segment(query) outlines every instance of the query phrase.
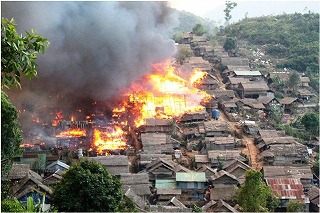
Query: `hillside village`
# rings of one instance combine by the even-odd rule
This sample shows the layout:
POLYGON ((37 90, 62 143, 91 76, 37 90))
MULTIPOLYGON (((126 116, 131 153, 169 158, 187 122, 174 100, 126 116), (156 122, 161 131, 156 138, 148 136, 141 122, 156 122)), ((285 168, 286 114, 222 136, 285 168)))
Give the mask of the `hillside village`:
POLYGON ((206 111, 187 113, 177 120, 162 120, 154 118, 147 119, 139 134, 142 149, 138 151, 128 149, 124 155, 91 156, 87 153, 63 150, 27 151, 15 158, 15 163, 7 177, 12 186, 9 192, 23 202, 36 189, 44 194, 49 201, 53 186, 61 179, 64 172, 75 162, 83 158, 98 162, 105 166, 111 174, 119 177, 122 183, 122 189, 126 196, 132 199, 140 211, 177 212, 191 211, 194 205, 200 207, 203 212, 240 212, 242 208, 235 202, 236 188, 244 184, 246 171, 252 169, 261 171, 265 182, 281 199, 279 210, 285 210, 289 200, 296 199, 304 203, 307 211, 319 212, 319 181, 311 169, 312 162, 319 149, 319 137, 304 141, 286 134, 284 130, 275 130, 272 120, 272 109, 277 108, 284 112, 280 123, 290 123, 299 115, 318 108, 317 96, 308 84, 310 80, 305 76, 301 76, 301 83, 298 87, 298 97, 290 97, 290 88, 285 91, 285 98, 275 98, 276 89, 270 86, 275 76, 286 80, 289 76, 289 72, 264 69, 263 72, 253 67, 253 63, 267 63, 263 61, 251 61, 246 58, 232 55, 224 50, 222 42, 213 46, 206 36, 197 36, 190 32, 184 35, 182 43, 176 45, 190 50, 192 56, 175 63, 177 69, 190 71, 195 68, 208 72, 198 87, 212 96, 211 101, 205 105, 206 111))

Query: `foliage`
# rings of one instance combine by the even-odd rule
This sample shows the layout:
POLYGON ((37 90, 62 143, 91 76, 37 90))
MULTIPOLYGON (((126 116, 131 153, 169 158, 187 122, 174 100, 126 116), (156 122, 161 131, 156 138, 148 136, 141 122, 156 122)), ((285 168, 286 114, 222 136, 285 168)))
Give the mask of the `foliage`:
POLYGON ((14 200, 2 200, 1 203, 1 211, 4 212, 24 212, 26 211, 22 204, 16 199, 18 198, 14 198, 14 200))
POLYGON ((197 36, 202 36, 205 32, 206 34, 206 30, 205 30, 203 25, 198 23, 199 24, 197 24, 192 28, 192 32, 197 36))
POLYGON ((217 167, 218 171, 222 170, 223 166, 223 164, 222 164, 220 156, 217 156, 217 160, 218 164, 217 167))
POLYGON ((176 58, 177 61, 181 63, 187 58, 192 56, 192 53, 190 49, 184 46, 179 46, 178 48, 178 52, 176 58))
MULTIPOLYGON (((228 25, 225 29, 226 35, 230 37, 237 37, 237 39, 245 40, 255 45, 266 45, 266 52, 277 57, 282 57, 282 60, 276 65, 279 69, 284 67, 296 70, 300 72, 309 72, 308 76, 311 76, 311 73, 317 74, 319 69, 319 20, 319 14, 310 12, 305 14, 298 13, 290 14, 285 14, 274 16, 266 16, 244 19, 234 24, 228 25)), ((316 81, 313 82, 316 86, 316 81)))
POLYGON ((175 32, 172 37, 173 40, 177 43, 182 43, 184 33, 179 31, 180 32, 175 32))
POLYGON ((245 174, 245 184, 241 186, 242 187, 238 190, 237 197, 238 204, 241 206, 243 211, 248 212, 258 212, 272 210, 271 208, 275 206, 276 206, 277 202, 275 197, 273 197, 272 193, 271 188, 266 185, 263 181, 262 179, 262 175, 259 171, 253 170, 248 170, 245 174), (270 209, 267 208, 269 207, 270 209))
POLYGON ((283 89, 285 85, 285 82, 278 76, 274 76, 276 77, 272 78, 272 81, 271 86, 275 88, 277 91, 278 89, 278 91, 283 89))
POLYGON ((45 193, 42 198, 42 203, 39 198, 38 201, 39 202, 35 202, 33 198, 30 195, 27 199, 27 203, 26 206, 19 202, 15 196, 13 199, 14 200, 8 200, 8 199, 1 202, 1 209, 5 212, 44 212, 42 208, 43 204, 44 206, 45 197, 45 193))
POLYGON ((138 210, 135 203, 128 197, 127 196, 123 196, 123 198, 120 204, 119 211, 122 212, 138 212, 138 210))
POLYGON ((1 180, 1 200, 5 200, 10 198, 9 194, 10 186, 10 181, 1 180))
POLYGON ((23 75, 30 79, 37 76, 36 66, 37 66, 36 62, 39 52, 44 53, 49 44, 48 40, 35 33, 32 28, 31 33, 26 31, 26 36, 19 35, 16 30, 15 25, 15 21, 12 19, 10 20, 2 18, 1 25, 1 83, 2 87, 10 88, 13 86, 17 86, 21 87, 20 83, 20 79, 21 75, 23 75))
POLYGON ((312 165, 312 170, 314 174, 318 177, 319 177, 319 155, 318 153, 315 159, 315 161, 312 165))
POLYGON ((228 23, 232 17, 230 13, 231 13, 231 10, 237 6, 237 3, 236 2, 226 1, 225 6, 227 7, 224 9, 225 15, 225 19, 227 24, 228 23))
POLYGON ((272 105, 270 106, 269 119, 273 120, 278 123, 280 123, 283 115, 283 108, 282 110, 281 106, 277 105, 272 105))
POLYGON ((121 188, 121 184, 119 179, 111 175, 107 170, 107 169, 100 164, 92 161, 82 160, 81 162, 69 168, 69 169, 63 176, 62 180, 57 185, 52 196, 54 205, 59 211, 74 212, 115 212, 119 210, 123 194, 121 188))
POLYGON ((13 157, 21 153, 20 144, 22 141, 20 126, 18 122, 18 113, 16 109, 8 99, 8 97, 2 90, 1 93, 1 148, 1 171, 2 175, 8 173, 11 167, 13 157))
POLYGON ((307 131, 315 135, 319 135, 319 114, 317 113, 307 113, 302 117, 301 122, 304 126, 307 131))
POLYGON ((192 212, 202 212, 202 208, 198 206, 195 204, 192 206, 192 212))
POLYGON ((279 130, 284 130, 286 134, 287 134, 294 137, 299 139, 303 141, 304 140, 308 140, 310 135, 310 134, 305 131, 300 131, 297 129, 287 124, 283 125, 279 124, 277 124, 276 123, 275 128, 279 130))
POLYGON ((206 19, 203 18, 195 15, 189 12, 184 11, 180 11, 176 10, 176 12, 178 15, 179 24, 174 30, 174 32, 190 32, 195 25, 200 23, 204 28, 206 32, 207 32, 210 34, 214 34, 217 29, 216 24, 214 21, 206 19))
POLYGON ((305 204, 302 202, 298 200, 290 200, 287 206, 287 212, 303 212, 305 207, 305 204))
POLYGON ((237 44, 236 39, 231 37, 227 37, 225 42, 223 46, 223 48, 227 51, 235 50, 237 48, 237 44))
POLYGON ((296 88, 297 88, 301 81, 300 76, 298 72, 294 71, 295 72, 290 73, 289 78, 287 82, 287 84, 291 89, 292 87, 294 92, 296 88))

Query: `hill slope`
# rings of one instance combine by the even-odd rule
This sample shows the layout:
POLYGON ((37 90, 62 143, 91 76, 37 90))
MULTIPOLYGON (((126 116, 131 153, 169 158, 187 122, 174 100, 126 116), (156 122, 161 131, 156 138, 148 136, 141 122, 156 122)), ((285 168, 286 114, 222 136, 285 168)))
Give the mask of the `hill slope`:
POLYGON ((278 68, 289 68, 301 72, 305 72, 312 80, 311 85, 317 89, 318 88, 319 70, 319 14, 313 13, 302 14, 298 13, 286 14, 274 16, 266 16, 254 18, 247 18, 226 27, 225 32, 227 37, 235 37, 239 40, 245 40, 254 45, 266 45, 266 53, 282 60, 277 65, 278 68))

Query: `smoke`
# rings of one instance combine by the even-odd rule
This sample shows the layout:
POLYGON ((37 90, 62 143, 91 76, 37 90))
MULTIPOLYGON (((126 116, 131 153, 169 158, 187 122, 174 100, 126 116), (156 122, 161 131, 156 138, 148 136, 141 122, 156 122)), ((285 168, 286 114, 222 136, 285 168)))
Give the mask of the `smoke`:
POLYGON ((22 110, 20 117, 23 129, 28 133, 41 131, 29 122, 37 117, 42 123, 48 123, 54 116, 48 112, 62 111, 67 115, 74 114, 75 110, 82 109, 82 118, 92 106, 92 102, 110 100, 119 95, 119 90, 127 87, 135 80, 152 70, 152 64, 170 58, 175 52, 174 41, 170 39, 170 35, 178 20, 172 9, 168 7, 166 2, 6 2, 2 1, 2 16, 9 19, 14 18, 17 24, 18 32, 24 34, 24 31, 30 31, 32 27, 35 32, 47 38, 51 43, 44 55, 39 55, 37 62, 39 66, 37 68, 39 77, 31 80, 23 80, 21 89, 12 89, 8 92, 11 99, 18 109, 22 110))
POLYGON ((175 50, 174 41, 169 38, 170 32, 176 25, 177 19, 165 2, 2 2, 2 16, 8 18, 15 18, 19 32, 29 31, 33 27, 37 33, 49 39, 51 44, 46 53, 38 58, 39 78, 22 84, 23 90, 41 91, 47 94, 58 94, 78 98, 90 98, 96 100, 103 100, 116 94, 120 88, 129 86, 131 82, 147 73, 151 68, 151 64, 161 61, 172 56, 175 50))

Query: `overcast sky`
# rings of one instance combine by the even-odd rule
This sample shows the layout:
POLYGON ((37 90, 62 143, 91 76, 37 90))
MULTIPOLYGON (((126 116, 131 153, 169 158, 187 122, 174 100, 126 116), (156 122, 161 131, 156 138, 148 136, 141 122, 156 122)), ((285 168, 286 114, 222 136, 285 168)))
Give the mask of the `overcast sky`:
MULTIPOLYGON (((233 0, 233 2, 237 2, 238 6, 233 9, 231 13, 233 22, 244 18, 247 12, 247 17, 254 17, 266 15, 276 15, 284 13, 290 14, 295 12, 304 13, 309 11, 316 12, 320 13, 320 1, 316 0, 306 1, 285 0, 281 1, 269 0, 270 1, 260 0, 253 1, 243 0, 233 0)), ((170 6, 180 10, 184 10, 205 18, 208 18, 217 22, 222 23, 224 22, 224 18, 225 0, 187 0, 174 0, 170 1, 170 6)))

